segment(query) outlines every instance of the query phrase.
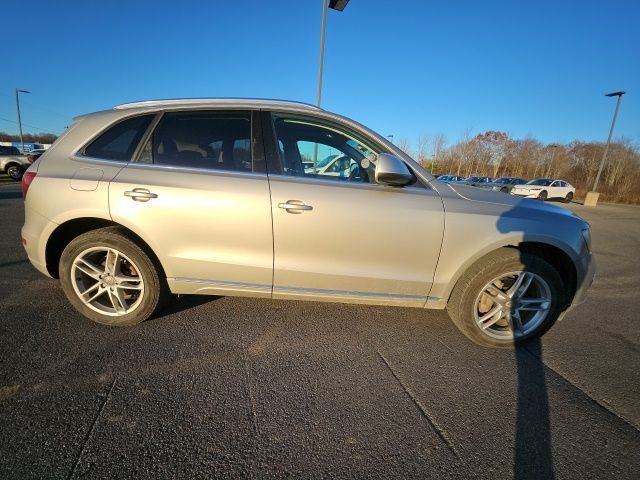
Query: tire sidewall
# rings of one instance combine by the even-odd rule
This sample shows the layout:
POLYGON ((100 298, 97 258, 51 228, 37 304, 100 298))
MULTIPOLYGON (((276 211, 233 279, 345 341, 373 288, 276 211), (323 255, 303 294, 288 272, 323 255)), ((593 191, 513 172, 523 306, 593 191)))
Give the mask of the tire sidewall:
POLYGON ((60 281, 64 292, 70 302, 79 312, 92 321, 106 325, 117 326, 127 326, 137 324, 147 319, 155 310, 158 305, 160 287, 160 280, 153 264, 149 258, 135 243, 123 236, 100 229, 83 234, 71 241, 63 251, 59 265, 60 281), (100 314, 83 303, 76 293, 72 283, 71 272, 72 263, 79 254, 91 247, 106 247, 113 248, 121 252, 131 259, 137 266, 145 286, 143 299, 135 310, 123 316, 112 316, 100 314))

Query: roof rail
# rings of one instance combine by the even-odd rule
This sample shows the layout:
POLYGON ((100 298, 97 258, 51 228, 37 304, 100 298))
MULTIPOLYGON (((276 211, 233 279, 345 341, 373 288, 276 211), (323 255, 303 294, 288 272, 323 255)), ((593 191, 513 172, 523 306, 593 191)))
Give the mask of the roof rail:
POLYGON ((187 106, 200 105, 238 105, 257 106, 261 105, 276 106, 293 106, 316 111, 321 110, 319 107, 308 103, 293 101, 273 99, 245 98, 232 98, 221 97, 217 98, 193 98, 173 99, 151 100, 132 102, 122 104, 114 106, 114 110, 119 110, 133 108, 170 106, 178 106, 183 105, 187 106))

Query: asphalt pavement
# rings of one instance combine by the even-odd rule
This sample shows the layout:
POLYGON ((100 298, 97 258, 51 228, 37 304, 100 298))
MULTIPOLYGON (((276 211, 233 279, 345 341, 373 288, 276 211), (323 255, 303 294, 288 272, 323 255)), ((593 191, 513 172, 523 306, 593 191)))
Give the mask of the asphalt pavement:
POLYGON ((132 328, 110 328, 87 321, 71 308, 57 282, 42 276, 31 267, 19 242, 24 209, 18 187, 1 185, 0 200, 0 478, 196 478, 265 477, 478 478, 638 478, 640 466, 640 207, 601 205, 595 209, 574 205, 569 207, 590 222, 600 272, 587 302, 568 314, 541 341, 515 351, 498 351, 475 346, 458 332, 443 311, 238 298, 180 297, 156 318, 132 328))

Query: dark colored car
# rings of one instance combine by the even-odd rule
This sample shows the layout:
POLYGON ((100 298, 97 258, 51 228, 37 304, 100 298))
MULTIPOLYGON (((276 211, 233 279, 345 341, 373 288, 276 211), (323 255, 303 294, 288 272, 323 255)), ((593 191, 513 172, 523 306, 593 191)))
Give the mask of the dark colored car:
POLYGON ((468 185, 477 187, 481 187, 493 181, 494 180, 490 177, 482 176, 471 176, 459 183, 463 183, 461 184, 468 185))
POLYGON ((495 191, 499 191, 505 193, 510 193, 515 185, 525 184, 527 181, 524 179, 517 177, 501 177, 496 179, 492 182, 485 183, 479 186, 483 188, 495 191))
POLYGON ((440 175, 436 177, 439 181, 441 181, 445 183, 456 183, 460 182, 464 180, 464 177, 456 175, 455 175, 443 174, 445 175, 440 175))

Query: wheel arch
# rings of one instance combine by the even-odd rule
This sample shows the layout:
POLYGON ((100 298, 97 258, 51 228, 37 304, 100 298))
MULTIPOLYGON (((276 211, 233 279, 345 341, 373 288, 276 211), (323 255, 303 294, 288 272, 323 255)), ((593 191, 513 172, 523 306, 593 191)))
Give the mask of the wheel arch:
POLYGON ((448 302, 455 287, 460 279, 466 271, 478 263, 484 261, 486 257, 493 254, 497 251, 506 248, 513 249, 539 256, 553 266, 558 272, 563 282, 565 293, 565 303, 563 309, 570 305, 576 292, 577 286, 577 269, 573 258, 565 249, 558 245, 542 241, 533 240, 527 241, 512 242, 496 245, 483 251, 477 256, 464 262, 457 270, 446 288, 446 293, 442 298, 446 299, 446 303, 441 300, 431 305, 436 308, 443 308, 448 302))
POLYGON ((50 235, 47 241, 45 249, 46 269, 53 278, 59 278, 59 263, 62 253, 67 245, 75 238, 90 231, 107 227, 118 227, 127 238, 135 243, 147 253, 151 259, 162 271, 161 273, 166 277, 164 267, 156 254, 147 241, 131 229, 121 224, 103 218, 91 217, 84 217, 69 220, 57 226, 50 235))

